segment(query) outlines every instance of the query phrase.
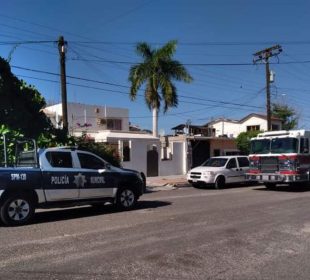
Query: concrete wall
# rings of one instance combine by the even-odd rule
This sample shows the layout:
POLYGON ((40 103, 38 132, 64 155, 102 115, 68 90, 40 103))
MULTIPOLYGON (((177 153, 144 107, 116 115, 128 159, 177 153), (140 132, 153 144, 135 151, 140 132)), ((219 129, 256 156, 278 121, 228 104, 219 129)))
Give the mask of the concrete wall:
POLYGON ((171 159, 165 160, 161 160, 160 146, 159 141, 148 141, 140 139, 133 139, 135 140, 130 140, 131 144, 131 154, 130 161, 123 161, 121 165, 125 168, 134 169, 147 174, 147 151, 151 150, 155 145, 159 154, 158 165, 159 176, 180 175, 186 173, 185 160, 186 162, 185 142, 174 142, 170 143, 171 153, 171 159))
MULTIPOLYGON (((134 139, 130 140, 131 144, 130 161, 126 161, 121 163, 124 168, 127 168, 137 170, 144 173, 145 174, 147 174, 147 151, 152 149, 153 145, 155 145, 159 154, 160 155, 160 145, 158 140, 156 141, 141 139, 134 139)), ((160 156, 159 157, 159 162, 160 160, 160 156)))
POLYGON ((185 147, 185 142, 173 142, 170 144, 171 148, 171 155, 172 155, 171 159, 165 160, 161 160, 160 158, 159 167, 159 175, 161 176, 174 175, 178 175, 185 174, 184 167, 184 160, 186 160, 185 147))
POLYGON ((226 155, 226 152, 229 152, 238 151, 236 144, 237 143, 233 140, 235 139, 219 138, 216 139, 211 139, 210 142, 210 157, 215 156, 213 151, 217 149, 220 150, 220 155, 226 155))

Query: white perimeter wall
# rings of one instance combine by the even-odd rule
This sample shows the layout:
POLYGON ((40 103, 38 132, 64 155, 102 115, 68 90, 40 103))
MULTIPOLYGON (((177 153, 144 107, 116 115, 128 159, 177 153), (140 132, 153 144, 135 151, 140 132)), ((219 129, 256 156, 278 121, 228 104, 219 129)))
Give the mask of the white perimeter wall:
POLYGON ((158 164, 159 176, 181 175, 186 173, 186 163, 185 142, 171 142, 172 150, 171 148, 172 156, 172 160, 161 160, 160 151, 160 145, 158 141, 147 141, 144 139, 135 139, 131 141, 131 156, 129 161, 122 162, 122 166, 125 168, 137 170, 144 173, 146 176, 147 172, 147 151, 152 149, 154 145, 157 147, 158 155, 159 153, 158 164))
MULTIPOLYGON (((151 140, 139 139, 134 139, 130 140, 131 141, 130 160, 131 161, 127 161, 121 163, 124 168, 133 169, 142 172, 146 175, 147 173, 147 151, 152 149, 152 148, 154 144, 157 148, 157 152, 158 151, 160 155, 160 147, 159 140, 155 141, 151 140)), ((159 160, 160 162, 160 157, 159 160)))
POLYGON ((160 160, 159 171, 159 175, 162 176, 177 175, 181 175, 186 173, 185 168, 186 155, 185 150, 185 142, 173 142, 170 144, 172 147, 171 151, 172 155, 172 159, 170 160, 160 160))

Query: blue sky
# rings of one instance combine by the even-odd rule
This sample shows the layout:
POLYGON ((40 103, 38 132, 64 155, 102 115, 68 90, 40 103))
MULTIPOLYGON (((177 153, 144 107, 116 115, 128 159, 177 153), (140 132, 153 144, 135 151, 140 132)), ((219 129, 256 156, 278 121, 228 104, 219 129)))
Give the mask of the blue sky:
POLYGON ((57 41, 59 35, 63 35, 68 43, 67 60, 67 75, 92 80, 93 82, 68 78, 68 101, 128 108, 130 112, 130 122, 151 130, 152 123, 151 113, 146 106, 143 97, 139 97, 135 102, 130 101, 128 94, 129 90, 128 71, 131 65, 140 61, 135 52, 135 43, 145 41, 158 48, 168 41, 174 39, 178 40, 178 46, 175 58, 184 64, 195 80, 190 84, 177 83, 179 98, 179 106, 168 111, 165 116, 161 111, 159 121, 159 132, 169 134, 171 128, 186 121, 199 125, 219 117, 238 119, 252 112, 265 113, 265 65, 235 65, 252 63, 253 53, 279 43, 284 50, 278 57, 271 60, 271 68, 276 74, 275 81, 272 85, 272 102, 284 103, 296 109, 300 118, 299 127, 310 129, 310 113, 308 109, 310 102, 310 40, 309 36, 310 22, 310 1, 306 0, 171 0, 148 1, 144 0, 91 0, 87 1, 59 0, 50 1, 34 0, 11 0, 1 2, 0 19, 0 56, 7 58, 11 52, 12 71, 19 77, 36 87, 49 102, 60 102, 60 86, 58 77, 43 72, 60 74, 57 44, 53 43, 22 44, 26 41, 57 41), (30 71, 21 68, 39 70, 39 72, 30 71))

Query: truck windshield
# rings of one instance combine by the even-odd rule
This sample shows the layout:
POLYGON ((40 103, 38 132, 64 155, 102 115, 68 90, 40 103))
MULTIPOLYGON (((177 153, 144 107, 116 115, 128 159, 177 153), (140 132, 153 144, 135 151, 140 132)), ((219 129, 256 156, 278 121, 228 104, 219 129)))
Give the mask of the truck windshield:
POLYGON ((227 158, 210 158, 202 164, 202 166, 217 167, 221 167, 225 166, 226 162, 227 162, 227 158))
POLYGON ((262 154, 269 153, 270 149, 270 139, 262 139, 258 140, 255 140, 251 141, 251 154, 262 154))
POLYGON ((256 154, 275 153, 297 153, 298 151, 298 139, 294 138, 290 138, 289 137, 285 138, 263 139, 255 140, 251 141, 251 154, 256 154))
POLYGON ((276 138, 271 140, 271 153, 297 153, 298 151, 298 139, 294 138, 276 138))

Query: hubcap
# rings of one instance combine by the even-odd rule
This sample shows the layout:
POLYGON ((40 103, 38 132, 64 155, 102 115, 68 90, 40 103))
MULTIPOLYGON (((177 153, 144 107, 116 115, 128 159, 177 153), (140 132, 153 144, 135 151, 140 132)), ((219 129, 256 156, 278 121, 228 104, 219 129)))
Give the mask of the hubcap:
POLYGON ((25 219, 28 215, 30 211, 30 207, 28 202, 24 200, 20 199, 15 199, 17 200, 12 201, 9 206, 8 209, 8 215, 12 220, 19 221, 25 219))
POLYGON ((121 204, 125 207, 129 207, 133 205, 135 197, 134 193, 130 190, 127 189, 125 190, 121 193, 120 200, 121 204))

